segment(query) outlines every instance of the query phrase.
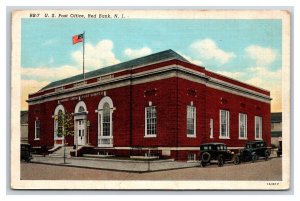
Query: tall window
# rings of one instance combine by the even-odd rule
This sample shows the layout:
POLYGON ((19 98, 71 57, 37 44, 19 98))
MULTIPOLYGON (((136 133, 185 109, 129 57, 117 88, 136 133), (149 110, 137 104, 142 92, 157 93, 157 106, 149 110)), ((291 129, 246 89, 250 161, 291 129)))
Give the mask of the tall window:
POLYGON ((102 121, 103 129, 103 136, 110 136, 110 110, 109 104, 106 102, 105 104, 104 102, 103 109, 103 123, 102 121))
POLYGON ((187 136, 195 136, 196 134, 196 108, 193 106, 187 106, 187 136))
POLYGON ((210 138, 213 138, 213 120, 211 117, 210 122, 209 126, 210 124, 210 138))
POLYGON ((98 111, 97 109, 98 115, 98 147, 113 147, 113 113, 116 108, 114 107, 112 99, 108 96, 104 96, 100 101, 98 105, 98 111))
POLYGON ((220 138, 229 138, 230 133, 229 132, 229 111, 224 110, 220 110, 220 138))
POLYGON ((247 139, 247 115, 242 113, 239 113, 239 138, 242 139, 247 139))
POLYGON ((262 117, 256 116, 255 117, 255 139, 262 139, 262 117))
POLYGON ((40 120, 36 120, 35 123, 35 138, 36 140, 40 139, 40 120))
POLYGON ((150 136, 154 137, 156 136, 157 120, 157 115, 156 108, 155 106, 145 107, 145 115, 146 123, 145 136, 150 136))
POLYGON ((56 122, 57 124, 56 137, 62 137, 63 135, 63 114, 62 110, 59 110, 57 118, 57 122, 56 122))

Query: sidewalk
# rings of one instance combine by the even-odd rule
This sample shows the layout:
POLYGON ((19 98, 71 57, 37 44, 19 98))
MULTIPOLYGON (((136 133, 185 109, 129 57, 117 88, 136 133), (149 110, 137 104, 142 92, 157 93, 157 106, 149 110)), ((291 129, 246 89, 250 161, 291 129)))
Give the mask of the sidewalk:
POLYGON ((34 155, 31 161, 33 163, 47 164, 51 165, 66 166, 75 167, 88 168, 106 170, 120 171, 131 172, 141 173, 146 172, 164 171, 168 170, 195 167, 199 166, 199 162, 180 162, 168 160, 143 161, 126 160, 104 159, 100 158, 96 158, 78 157, 66 158, 66 162, 64 165, 64 159, 61 157, 51 157, 47 156, 43 157, 43 156, 34 155))

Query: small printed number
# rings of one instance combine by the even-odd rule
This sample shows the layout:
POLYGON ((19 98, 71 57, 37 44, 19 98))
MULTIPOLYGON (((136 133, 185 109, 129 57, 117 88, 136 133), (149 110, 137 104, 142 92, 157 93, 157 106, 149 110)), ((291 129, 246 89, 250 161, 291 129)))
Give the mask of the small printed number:
POLYGON ((273 185, 271 186, 278 185, 279 185, 279 182, 268 182, 267 185, 273 185))

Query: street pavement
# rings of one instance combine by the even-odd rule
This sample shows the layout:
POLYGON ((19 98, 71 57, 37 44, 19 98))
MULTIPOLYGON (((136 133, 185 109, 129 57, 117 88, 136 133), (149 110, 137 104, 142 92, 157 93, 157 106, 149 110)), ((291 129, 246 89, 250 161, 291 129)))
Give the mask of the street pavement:
MULTIPOLYGON (((254 163, 249 162, 238 165, 230 164, 226 164, 222 167, 219 167, 215 164, 204 167, 206 168, 195 166, 197 167, 187 167, 188 166, 192 164, 184 162, 169 162, 168 167, 174 167, 174 164, 186 164, 187 166, 182 165, 180 166, 188 168, 180 168, 176 165, 177 169, 168 170, 166 169, 158 171, 148 171, 141 172, 108 170, 100 169, 101 166, 94 168, 79 167, 68 165, 60 165, 64 162, 62 158, 53 159, 58 164, 42 163, 29 163, 21 162, 21 180, 186 180, 202 181, 215 180, 229 180, 262 181, 278 181, 282 180, 282 157, 278 158, 273 158, 267 161, 263 160, 259 160, 254 163)), ((113 165, 114 168, 123 164, 124 167, 132 167, 136 170, 140 168, 140 166, 145 168, 145 164, 134 162, 136 163, 120 162, 117 163, 105 161, 95 161, 92 163, 97 164, 101 163, 113 165)), ((151 163, 150 169, 154 168, 158 164, 151 163)), ((84 160, 79 159, 87 165, 90 161, 88 160, 84 160)), ((161 163, 162 167, 168 163, 161 163)), ((73 160, 67 159, 68 163, 73 160)))

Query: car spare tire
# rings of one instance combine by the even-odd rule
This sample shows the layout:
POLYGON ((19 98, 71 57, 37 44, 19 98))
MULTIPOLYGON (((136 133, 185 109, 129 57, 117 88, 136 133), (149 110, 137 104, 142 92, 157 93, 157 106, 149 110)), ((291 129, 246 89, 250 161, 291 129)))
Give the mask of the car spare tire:
POLYGON ((218 166, 220 167, 224 166, 224 160, 222 155, 219 155, 217 159, 218 161, 218 166))
POLYGON ((270 156, 270 154, 269 150, 266 150, 265 153, 265 160, 268 160, 270 156))
POLYGON ((236 165, 240 164, 240 159, 239 155, 234 155, 233 158, 233 163, 236 165))
POLYGON ((201 160, 206 163, 210 161, 211 157, 210 153, 206 152, 204 152, 201 157, 201 160))
POLYGON ((253 163, 257 161, 258 157, 255 152, 254 154, 253 152, 252 157, 251 159, 253 163))

